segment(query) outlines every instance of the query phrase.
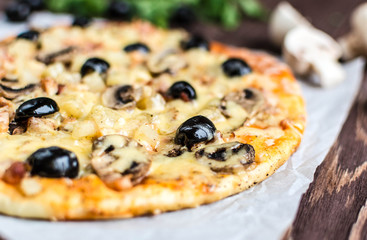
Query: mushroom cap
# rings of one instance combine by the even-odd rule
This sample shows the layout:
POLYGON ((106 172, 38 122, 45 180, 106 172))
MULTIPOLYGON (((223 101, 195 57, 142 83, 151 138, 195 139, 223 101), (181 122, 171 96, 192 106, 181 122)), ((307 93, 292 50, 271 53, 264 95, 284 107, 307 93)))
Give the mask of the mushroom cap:
POLYGON ((280 2, 272 13, 270 17, 269 26, 269 30, 270 36, 273 42, 279 46, 281 46, 286 35, 290 30, 296 27, 301 26, 307 26, 311 27, 312 25, 294 8, 287 2, 280 2))
POLYGON ((296 74, 307 76, 312 75, 314 80, 322 86, 328 87, 337 84, 345 78, 345 73, 341 66, 337 61, 342 55, 342 50, 339 44, 327 34, 314 28, 301 26, 291 30, 287 35, 284 41, 283 50, 283 55, 285 60, 290 66, 296 74))

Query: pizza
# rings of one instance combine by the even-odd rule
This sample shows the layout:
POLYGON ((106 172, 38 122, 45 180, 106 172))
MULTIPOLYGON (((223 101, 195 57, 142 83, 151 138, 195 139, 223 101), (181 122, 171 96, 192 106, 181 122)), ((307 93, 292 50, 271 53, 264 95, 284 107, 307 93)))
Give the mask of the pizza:
POLYGON ((0 212, 10 216, 58 220, 127 218, 195 207, 219 200, 247 189, 267 178, 288 159, 298 146, 303 135, 306 119, 305 105, 298 84, 287 66, 267 54, 211 42, 198 35, 191 35, 182 30, 163 30, 142 21, 126 23, 76 21, 70 26, 58 26, 43 30, 31 30, 3 40, 0 45, 0 212))

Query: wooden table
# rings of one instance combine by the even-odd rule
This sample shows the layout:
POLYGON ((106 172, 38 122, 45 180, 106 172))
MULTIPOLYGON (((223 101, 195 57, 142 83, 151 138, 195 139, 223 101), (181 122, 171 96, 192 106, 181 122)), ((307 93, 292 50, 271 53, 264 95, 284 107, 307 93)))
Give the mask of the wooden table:
MULTIPOLYGON (((321 165, 317 169, 314 176, 314 180, 307 191, 302 197, 296 217, 293 223, 289 228, 283 239, 354 239, 367 239, 367 133, 367 71, 365 71, 363 82, 357 97, 343 126, 339 136, 321 165)), ((349 15, 356 6, 363 2, 362 0, 291 0, 290 3, 309 19, 317 27, 325 31, 334 37, 339 37, 349 31, 349 15)), ((278 49, 269 42, 266 23, 250 20, 245 20, 238 29, 230 34, 237 38, 228 38, 228 32, 216 26, 200 23, 187 29, 192 32, 197 32, 210 38, 234 45, 265 49, 271 52, 278 53, 278 49)), ((273 9, 280 0, 261 0, 269 9, 273 9)), ((0 0, 0 10, 4 7, 11 0, 0 0)))

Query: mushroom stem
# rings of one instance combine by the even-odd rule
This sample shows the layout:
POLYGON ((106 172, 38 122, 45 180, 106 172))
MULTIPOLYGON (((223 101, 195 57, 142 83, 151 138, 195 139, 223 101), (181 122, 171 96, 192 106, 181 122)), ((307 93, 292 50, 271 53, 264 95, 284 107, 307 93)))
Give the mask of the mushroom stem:
POLYGON ((349 60, 359 56, 363 56, 367 57, 367 33, 365 25, 367 21, 367 3, 363 3, 357 7, 355 11, 351 14, 351 21, 352 31, 338 40, 342 48, 343 54, 343 60, 349 60))
POLYGON ((310 81, 327 88, 338 84, 342 82, 345 78, 345 72, 342 66, 336 61, 321 57, 319 57, 314 59, 312 66, 313 71, 312 72, 310 76, 310 81))

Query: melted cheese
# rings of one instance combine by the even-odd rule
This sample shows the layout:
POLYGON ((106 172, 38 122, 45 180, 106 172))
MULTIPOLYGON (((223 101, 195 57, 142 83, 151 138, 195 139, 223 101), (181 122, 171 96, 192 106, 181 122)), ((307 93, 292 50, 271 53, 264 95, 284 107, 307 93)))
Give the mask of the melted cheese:
MULTIPOLYGON (((175 158, 169 158, 164 155, 174 147, 173 139, 178 126, 190 117, 201 114, 212 120, 221 134, 228 135, 241 126, 248 118, 248 113, 240 106, 230 101, 226 109, 230 116, 225 118, 218 106, 220 101, 227 93, 248 87, 262 86, 262 93, 272 92, 277 85, 271 77, 256 72, 242 77, 227 78, 221 70, 221 65, 228 57, 223 54, 218 54, 198 49, 180 53, 181 58, 187 62, 188 66, 174 74, 163 74, 157 77, 150 74, 145 62, 153 54, 171 48, 180 49, 180 42, 188 36, 184 32, 157 30, 144 23, 136 23, 129 25, 111 25, 107 28, 102 24, 95 24, 85 29, 60 27, 50 29, 41 34, 40 39, 41 50, 37 50, 34 43, 22 40, 16 40, 0 49, 7 56, 0 66, 2 77, 14 76, 24 83, 37 82, 44 78, 49 78, 62 85, 66 85, 59 95, 48 96, 44 91, 37 91, 14 101, 16 107, 25 100, 39 96, 46 96, 54 99, 60 107, 61 118, 59 127, 53 131, 45 132, 30 130, 21 135, 9 135, 3 132, 0 136, 1 161, 25 161, 29 155, 40 148, 51 146, 60 146, 74 152, 78 157, 81 167, 80 175, 91 174, 89 169, 92 141, 98 137, 111 134, 121 134, 136 140, 152 153, 152 164, 149 176, 156 178, 174 179, 184 175, 194 175, 200 178, 213 175, 209 168, 196 160, 192 151, 175 158), (143 87, 143 95, 135 109, 115 110, 102 105, 101 96, 107 86, 130 84, 136 88, 143 87), (193 86, 197 93, 197 99, 186 103, 180 99, 165 101, 160 93, 167 90, 173 83, 180 80, 185 80, 193 86), (76 51, 72 54, 69 67, 59 62, 46 66, 34 59, 40 53, 51 53, 63 49, 69 46, 76 46, 76 51), (101 76, 95 72, 82 78, 79 72, 82 65, 89 57, 100 57, 109 62, 111 66, 106 76, 101 76), (132 54, 125 53, 122 49, 129 43, 145 42, 153 53, 139 56, 142 60, 137 61, 132 54)), ((245 136, 263 136, 269 145, 282 135, 282 131, 277 128, 280 120, 276 119, 266 125, 275 127, 271 130, 261 129, 245 126, 236 131, 236 135, 245 136)), ((114 168, 125 169, 127 163, 118 163, 114 168)), ((262 120, 252 119, 251 124, 259 126, 262 120)), ((132 149, 125 154, 137 155, 132 149)), ((242 142, 251 142, 251 137, 244 141, 242 137, 242 142)), ((223 141, 217 138, 217 142, 223 141)))

